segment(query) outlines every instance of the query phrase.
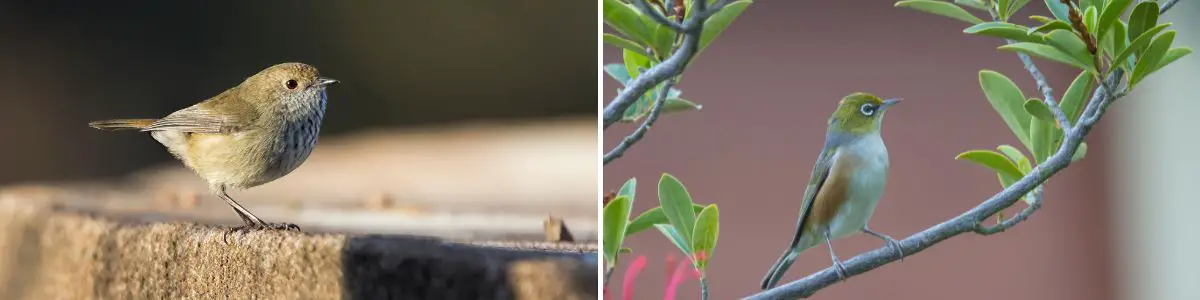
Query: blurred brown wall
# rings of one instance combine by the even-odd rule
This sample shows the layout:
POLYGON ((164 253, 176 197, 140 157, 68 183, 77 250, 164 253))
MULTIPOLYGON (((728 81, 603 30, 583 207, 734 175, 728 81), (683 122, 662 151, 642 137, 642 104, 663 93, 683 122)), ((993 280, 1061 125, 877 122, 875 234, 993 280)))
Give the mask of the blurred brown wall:
MULTIPOLYGON (((627 178, 636 177, 641 181, 635 214, 657 205, 655 186, 662 171, 679 177, 699 203, 718 203, 721 209, 721 234, 710 268, 712 299, 736 299, 756 292, 761 278, 785 248, 794 229, 802 190, 823 141, 826 119, 840 97, 858 90, 906 100, 889 112, 883 134, 890 150, 891 172, 887 189, 870 226, 899 239, 956 216, 1000 190, 995 174, 953 157, 967 149, 990 149, 999 144, 1019 144, 982 95, 977 78, 979 69, 992 69, 1010 76, 1030 98, 1040 94, 1014 54, 995 50, 997 39, 963 35, 966 23, 892 6, 893 1, 757 1, 710 46, 687 71, 681 86, 684 98, 704 104, 703 112, 667 115, 623 158, 605 166, 604 190, 616 190, 627 178)), ((964 234, 908 258, 818 292, 816 299, 1009 299, 1112 299, 1113 266, 1106 232, 1108 199, 1097 184, 1105 181, 1106 131, 1101 127, 1089 137, 1090 157, 1052 179, 1042 211, 1007 233, 986 237, 964 234)), ((677 252, 657 231, 648 231, 625 241, 636 255, 647 255, 651 265, 637 280, 636 299, 661 299, 666 255, 677 252)), ((824 246, 803 253, 784 279, 795 280, 831 265, 824 246)), ((863 235, 834 242, 843 260, 882 245, 879 240, 863 235)), ((1036 60, 1059 94, 1074 76, 1071 70, 1047 61, 1036 60)), ((605 149, 615 146, 634 125, 617 125, 605 132, 605 149)), ((628 257, 620 264, 608 288, 618 296, 628 257)), ((698 285, 693 281, 680 287, 680 299, 698 299, 698 285)), ((1015 21, 1025 22, 1030 11, 1046 16, 1041 1, 1033 1, 1015 21)), ((605 102, 615 96, 616 81, 604 80, 605 102)), ((606 46, 604 63, 620 62, 618 51, 606 46)))
POLYGON ((0 1, 0 182, 74 179, 121 174, 156 163, 170 162, 170 155, 146 135, 102 133, 87 127, 87 122, 105 118, 161 116, 217 94, 267 66, 292 60, 315 64, 323 74, 342 81, 330 90, 329 110, 322 137, 365 128, 442 124, 478 120, 517 119, 595 115, 595 73, 581 71, 595 65, 596 4, 574 1, 253 1, 112 3, 81 1, 0 1))

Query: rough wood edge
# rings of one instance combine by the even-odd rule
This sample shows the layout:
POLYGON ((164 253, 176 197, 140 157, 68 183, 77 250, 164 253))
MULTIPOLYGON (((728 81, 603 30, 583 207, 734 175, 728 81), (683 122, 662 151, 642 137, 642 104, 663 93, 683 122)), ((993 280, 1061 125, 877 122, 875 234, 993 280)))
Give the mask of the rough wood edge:
POLYGON ((113 219, 86 212, 67 210, 49 202, 0 192, 0 299, 80 299, 103 298, 202 299, 212 298, 375 299, 597 299, 598 261, 594 249, 585 252, 548 249, 543 242, 454 242, 430 237, 259 232, 230 235, 226 244, 224 228, 178 222, 144 222, 113 219))

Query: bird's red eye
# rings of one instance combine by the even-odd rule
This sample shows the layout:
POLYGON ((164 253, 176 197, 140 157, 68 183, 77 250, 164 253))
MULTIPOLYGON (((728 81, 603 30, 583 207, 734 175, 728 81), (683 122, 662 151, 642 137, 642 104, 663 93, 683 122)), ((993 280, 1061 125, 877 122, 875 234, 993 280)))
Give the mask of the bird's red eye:
POLYGON ((288 80, 285 84, 288 89, 295 89, 298 85, 297 81, 295 80, 288 80))

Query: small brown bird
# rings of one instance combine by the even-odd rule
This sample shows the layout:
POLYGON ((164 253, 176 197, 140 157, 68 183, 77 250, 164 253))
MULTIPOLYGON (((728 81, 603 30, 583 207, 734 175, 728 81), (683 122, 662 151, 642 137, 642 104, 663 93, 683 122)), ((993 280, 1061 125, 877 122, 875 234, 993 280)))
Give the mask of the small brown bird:
POLYGON ((228 195, 227 189, 245 189, 267 183, 286 175, 296 169, 310 154, 316 142, 326 105, 326 86, 339 81, 330 78, 320 77, 317 68, 301 63, 282 63, 268 68, 248 78, 240 84, 198 104, 176 111, 161 119, 119 119, 90 122, 91 127, 103 130, 120 130, 135 129, 148 133, 185 165, 207 181, 211 192, 227 202, 244 221, 244 225, 232 228, 230 232, 266 229, 299 231, 299 226, 287 223, 268 223, 255 216, 228 195))

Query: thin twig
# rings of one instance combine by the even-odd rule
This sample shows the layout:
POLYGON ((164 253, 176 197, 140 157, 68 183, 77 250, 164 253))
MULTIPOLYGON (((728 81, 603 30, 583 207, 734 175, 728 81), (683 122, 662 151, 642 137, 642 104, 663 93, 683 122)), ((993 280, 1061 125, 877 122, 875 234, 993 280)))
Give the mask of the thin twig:
MULTIPOLYGON (((1095 124, 1102 118, 1108 106, 1116 100, 1109 97, 1121 97, 1127 95, 1127 90, 1113 93, 1104 87, 1118 85, 1124 73, 1118 68, 1105 79, 1106 83, 1094 90, 1093 95, 1077 123, 1069 127, 1064 126, 1064 139, 1059 148, 1045 161, 1034 167, 1028 174, 982 203, 962 214, 906 238, 900 241, 901 250, 909 256, 918 253, 951 237, 970 232, 977 232, 986 235, 1005 230, 1023 221, 1040 207, 1041 195, 1036 195, 1037 200, 1017 216, 1002 223, 994 229, 980 229, 979 224, 989 217, 1012 205, 1022 197, 1037 188, 1049 178, 1070 165, 1071 159, 1079 146, 1095 124)), ((834 267, 829 267, 801 279, 749 296, 743 299, 790 299, 810 296, 824 288, 841 281, 834 267)), ((880 267, 898 259, 889 247, 881 247, 844 261, 846 279, 880 267)), ((1175 1, 1168 1, 1160 13, 1164 13, 1175 1)))
POLYGON ((606 164, 615 159, 623 156, 626 150, 634 144, 641 140, 646 133, 653 125, 657 120, 661 113, 661 109, 665 106, 665 101, 669 91, 675 83, 671 81, 667 81, 663 86, 660 92, 655 95, 655 99, 653 105, 649 114, 640 126, 631 134, 623 139, 620 144, 604 155, 602 163, 606 164))
POLYGON ((986 227, 979 223, 974 231, 982 235, 990 235, 1006 231, 1010 228, 1024 221, 1041 207, 1042 197, 1044 189, 1044 186, 1039 186, 1035 191, 1028 206, 1016 215, 1011 218, 1002 221, 998 224, 990 227, 986 227))
POLYGON ((1180 0, 1168 0, 1161 4, 1160 13, 1159 11, 1160 14, 1164 13, 1175 5, 1180 0))
MULTIPOLYGON (((1023 53, 1018 53, 1018 57, 1022 62, 1025 68, 1031 75, 1034 79, 1039 89, 1043 95, 1045 104, 1053 112, 1054 116, 1059 123, 1060 128, 1067 128, 1073 125, 1056 102, 1052 88, 1049 85, 1045 77, 1033 62, 1029 56, 1023 53)), ((1016 42, 1012 40, 1006 40, 1010 45, 1016 42)))

